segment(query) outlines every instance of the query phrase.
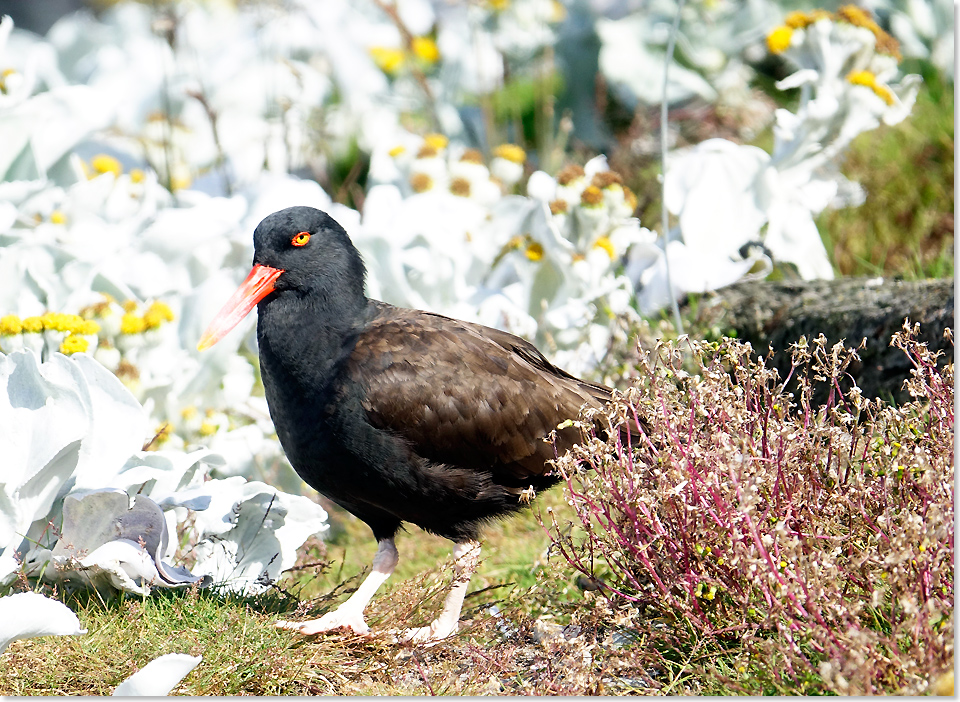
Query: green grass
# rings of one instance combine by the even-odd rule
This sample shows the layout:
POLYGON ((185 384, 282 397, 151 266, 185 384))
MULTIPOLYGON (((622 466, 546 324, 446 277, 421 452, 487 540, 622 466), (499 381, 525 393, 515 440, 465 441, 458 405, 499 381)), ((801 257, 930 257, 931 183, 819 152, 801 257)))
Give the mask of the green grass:
MULTIPOLYGON (((309 544, 301 550, 301 569, 281 580, 279 589, 251 599, 204 590, 156 591, 148 598, 124 595, 103 601, 94 593, 65 594, 46 591, 71 606, 89 633, 75 637, 47 637, 13 642, 0 659, 0 695, 109 695, 122 680, 157 657, 171 652, 203 656, 203 660, 170 694, 197 695, 289 695, 532 694, 651 694, 651 678, 661 694, 778 693, 777 686, 755 677, 743 650, 696 638, 689 627, 665 613, 656 614, 666 627, 681 632, 671 645, 647 641, 593 592, 582 592, 573 573, 555 554, 547 560, 548 538, 536 519, 551 506, 561 523, 570 519, 562 487, 539 495, 533 509, 487 529, 482 562, 464 606, 465 629, 458 636, 429 648, 414 649, 390 643, 386 636, 370 639, 339 632, 306 638, 274 627, 276 619, 310 619, 337 605, 358 583, 377 548, 366 526, 345 512, 331 511, 337 527, 332 542, 309 544), (570 641, 560 638, 537 642, 535 633, 542 623, 582 627, 583 635, 570 641), (326 559, 325 567, 308 565, 326 559), (490 613, 494 604, 502 614, 490 613)), ((367 609, 367 620, 378 633, 426 623, 439 611, 451 574, 450 543, 414 528, 397 538, 401 564, 367 609)))
MULTIPOLYGON (((301 564, 315 563, 328 553, 326 566, 304 567, 280 581, 280 589, 252 599, 197 589, 179 591, 157 590, 148 598, 126 595, 103 600, 94 593, 71 594, 47 592, 69 604, 89 633, 75 637, 46 637, 14 642, 0 660, 0 695, 60 694, 109 695, 122 680, 161 654, 180 653, 203 656, 203 661, 174 691, 184 695, 409 694, 417 685, 396 673, 397 654, 411 651, 379 639, 370 640, 344 633, 307 638, 274 628, 275 619, 302 619, 318 616, 344 599, 369 567, 376 545, 367 527, 353 516, 337 510, 332 519, 341 527, 330 544, 315 542, 301 550, 301 564)), ((492 617, 484 614, 492 604, 513 609, 524 606, 532 617, 551 609, 559 615, 564 602, 581 595, 571 583, 551 582, 549 598, 535 596, 523 604, 523 595, 543 582, 547 574, 544 559, 549 540, 532 510, 488 529, 484 557, 464 607, 464 617, 476 616, 481 631, 492 625, 492 617)), ((368 611, 368 622, 381 631, 425 624, 439 611, 451 574, 450 542, 413 528, 396 540, 401 557, 397 572, 380 591, 368 611)), ((563 495, 559 488, 541 496, 539 508, 562 505, 563 495)), ((460 692, 488 683, 468 677, 455 684, 460 692)), ((458 640, 435 648, 460 647, 465 642, 458 640)))

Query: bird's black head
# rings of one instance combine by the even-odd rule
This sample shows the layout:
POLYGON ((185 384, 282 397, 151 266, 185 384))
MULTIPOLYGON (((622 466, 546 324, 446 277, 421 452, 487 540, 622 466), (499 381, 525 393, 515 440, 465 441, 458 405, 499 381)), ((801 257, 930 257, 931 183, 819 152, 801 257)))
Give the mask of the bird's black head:
POLYGON ((361 257, 341 225, 323 211, 305 206, 295 206, 278 211, 266 217, 257 227, 254 233, 254 264, 284 271, 273 285, 276 290, 297 290, 305 292, 322 289, 362 295, 365 272, 361 257))
POLYGON ((254 233, 255 250, 252 270, 207 328, 198 345, 199 350, 208 349, 239 323, 258 303, 267 304, 285 294, 289 299, 298 297, 309 306, 321 311, 329 321, 343 324, 365 307, 364 282, 365 272, 361 257, 342 227, 326 213, 310 207, 299 206, 285 209, 268 216, 259 224, 254 233))

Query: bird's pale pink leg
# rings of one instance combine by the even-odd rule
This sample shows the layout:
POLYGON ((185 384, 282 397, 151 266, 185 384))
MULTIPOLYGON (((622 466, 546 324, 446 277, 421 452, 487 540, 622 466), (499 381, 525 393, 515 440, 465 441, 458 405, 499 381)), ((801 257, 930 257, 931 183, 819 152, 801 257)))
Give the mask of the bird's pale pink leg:
POLYGON ((455 566, 455 573, 451 589, 445 601, 443 609, 439 616, 428 626, 406 630, 400 634, 399 640, 414 643, 424 643, 441 640, 450 636, 458 631, 460 614, 470 580, 479 565, 480 555, 480 543, 473 541, 455 544, 453 551, 455 566))
POLYGON ((335 610, 327 613, 320 618, 303 622, 276 621, 276 627, 291 629, 305 635, 309 635, 333 630, 339 628, 348 628, 359 634, 367 634, 370 630, 363 617, 364 609, 378 589, 394 571, 399 559, 398 553, 393 539, 380 540, 372 564, 372 570, 352 596, 335 610))

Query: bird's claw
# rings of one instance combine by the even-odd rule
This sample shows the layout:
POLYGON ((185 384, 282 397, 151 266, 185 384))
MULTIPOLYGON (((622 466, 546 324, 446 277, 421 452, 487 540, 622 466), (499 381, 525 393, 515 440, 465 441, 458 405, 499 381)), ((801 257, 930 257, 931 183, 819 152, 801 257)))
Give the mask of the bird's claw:
POLYGON ((460 628, 460 622, 455 622, 452 627, 438 619, 433 621, 429 626, 412 628, 403 630, 396 634, 395 638, 398 643, 409 643, 417 645, 433 645, 457 633, 460 628))
POLYGON ((339 628, 348 629, 361 636, 370 636, 370 630, 363 618, 362 614, 356 614, 352 612, 341 612, 338 610, 325 614, 322 618, 300 622, 277 621, 275 625, 279 628, 292 630, 304 635, 312 635, 335 630, 339 628))

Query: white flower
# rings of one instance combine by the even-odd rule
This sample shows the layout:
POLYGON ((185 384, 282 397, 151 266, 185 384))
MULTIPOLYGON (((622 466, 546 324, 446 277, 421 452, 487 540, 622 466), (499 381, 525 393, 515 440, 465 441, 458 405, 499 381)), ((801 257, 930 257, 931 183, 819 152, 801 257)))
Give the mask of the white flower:
POLYGON ((749 241, 759 239, 760 228, 767 220, 757 201, 756 186, 761 173, 770 160, 770 155, 757 147, 738 145, 723 139, 710 139, 699 144, 680 156, 672 158, 668 167, 664 197, 665 206, 678 217, 684 241, 689 247, 711 255, 728 256, 749 241))

